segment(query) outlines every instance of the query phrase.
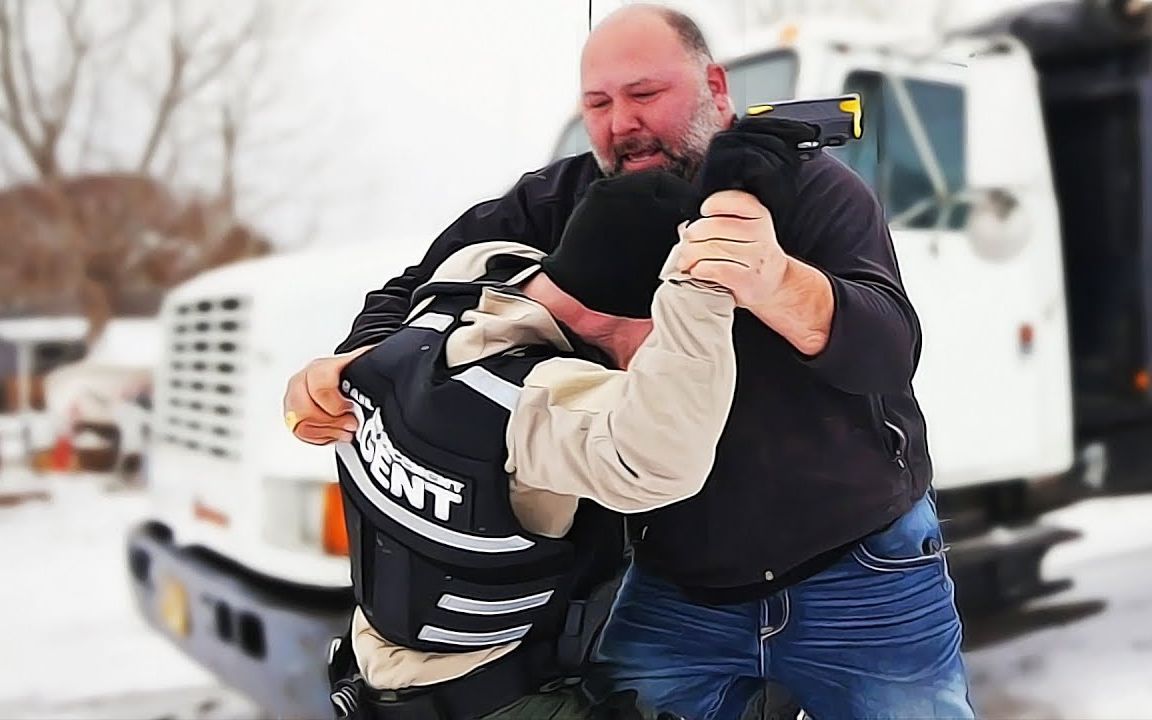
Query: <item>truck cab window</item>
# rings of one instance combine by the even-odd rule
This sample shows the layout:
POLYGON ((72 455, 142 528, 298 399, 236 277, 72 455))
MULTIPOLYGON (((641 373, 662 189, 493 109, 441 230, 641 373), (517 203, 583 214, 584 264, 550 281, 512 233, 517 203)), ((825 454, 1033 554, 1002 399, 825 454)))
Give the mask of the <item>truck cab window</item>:
POLYGON ((836 151, 878 194, 894 227, 921 229, 936 227, 962 228, 967 217, 956 197, 965 187, 965 106, 963 89, 957 85, 919 80, 894 79, 875 72, 857 72, 849 76, 844 91, 860 93, 863 100, 865 137, 836 151))
POLYGON ((797 70, 797 57, 792 51, 765 54, 734 62, 727 68, 729 89, 735 111, 742 116, 749 105, 794 99, 795 81, 797 70))
POLYGON ((581 117, 578 115, 568 122, 561 134, 560 139, 553 154, 554 160, 569 156, 581 154, 590 150, 590 140, 585 130, 581 117))
POLYGON ((880 179, 880 151, 884 112, 881 74, 872 72, 857 72, 850 75, 845 85, 845 92, 854 92, 861 96, 863 113, 862 122, 864 134, 861 138, 840 148, 829 150, 852 168, 880 197, 885 207, 889 207, 880 179))

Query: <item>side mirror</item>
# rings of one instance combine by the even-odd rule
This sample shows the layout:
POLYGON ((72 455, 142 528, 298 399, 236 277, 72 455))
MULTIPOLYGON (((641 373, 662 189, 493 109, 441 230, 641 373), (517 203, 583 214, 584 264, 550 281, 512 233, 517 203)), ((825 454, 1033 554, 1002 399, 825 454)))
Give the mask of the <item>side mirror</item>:
POLYGON ((974 252, 982 259, 999 262, 1010 260, 1021 252, 1028 241, 1031 228, 1027 210, 1016 193, 1006 188, 989 188, 985 189, 972 189, 963 194, 969 209, 966 227, 966 232, 974 252))

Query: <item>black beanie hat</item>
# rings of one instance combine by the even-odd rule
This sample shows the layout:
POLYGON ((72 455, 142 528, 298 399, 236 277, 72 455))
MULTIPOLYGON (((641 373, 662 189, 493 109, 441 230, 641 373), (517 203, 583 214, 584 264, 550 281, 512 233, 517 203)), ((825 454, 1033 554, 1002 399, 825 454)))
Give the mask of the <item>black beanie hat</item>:
POLYGON ((543 272, 562 289, 592 310, 611 315, 635 318, 650 318, 652 299, 660 282, 659 273, 678 239, 677 226, 684 221, 698 217, 700 192, 685 180, 664 171, 647 171, 616 176, 592 183, 570 217, 557 248, 542 260, 543 272))

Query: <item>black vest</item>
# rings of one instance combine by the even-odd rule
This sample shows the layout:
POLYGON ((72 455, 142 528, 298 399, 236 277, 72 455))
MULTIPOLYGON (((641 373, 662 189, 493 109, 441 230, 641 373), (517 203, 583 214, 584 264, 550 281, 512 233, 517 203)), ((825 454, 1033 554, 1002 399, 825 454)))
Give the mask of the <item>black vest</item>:
POLYGON ((388 339, 346 366, 340 388, 352 401, 361 426, 353 443, 338 445, 338 469, 348 531, 355 598, 373 627, 389 641, 417 650, 441 652, 471 651, 516 640, 555 639, 561 635, 573 605, 616 576, 624 561, 625 540, 622 517, 589 503, 582 503, 573 528, 564 539, 552 539, 528 533, 517 521, 510 506, 505 431, 524 378, 537 363, 560 354, 554 347, 532 346, 448 369, 443 351, 449 334, 462 323, 461 314, 476 304, 482 284, 439 285, 434 302, 388 339))

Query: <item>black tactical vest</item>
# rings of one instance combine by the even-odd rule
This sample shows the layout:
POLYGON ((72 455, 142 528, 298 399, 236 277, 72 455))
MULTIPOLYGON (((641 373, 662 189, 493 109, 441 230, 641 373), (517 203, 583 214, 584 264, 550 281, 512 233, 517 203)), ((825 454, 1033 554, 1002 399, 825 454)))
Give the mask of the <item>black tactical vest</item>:
POLYGON ((414 649, 439 652, 471 651, 516 640, 557 639, 572 620, 572 607, 617 575, 624 561, 625 536, 622 517, 583 501, 573 528, 564 539, 552 539, 528 533, 515 519, 509 500, 505 430, 525 376, 537 363, 560 354, 554 347, 530 346, 460 367, 447 368, 444 350, 448 335, 462 323, 461 314, 476 304, 483 283, 440 286, 432 303, 389 338, 345 367, 341 390, 351 399, 361 425, 352 443, 337 445, 339 481, 343 493, 355 597, 373 627, 389 641, 414 649))

